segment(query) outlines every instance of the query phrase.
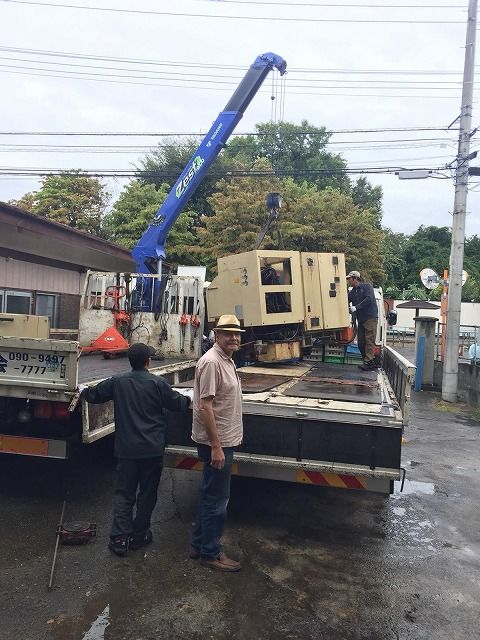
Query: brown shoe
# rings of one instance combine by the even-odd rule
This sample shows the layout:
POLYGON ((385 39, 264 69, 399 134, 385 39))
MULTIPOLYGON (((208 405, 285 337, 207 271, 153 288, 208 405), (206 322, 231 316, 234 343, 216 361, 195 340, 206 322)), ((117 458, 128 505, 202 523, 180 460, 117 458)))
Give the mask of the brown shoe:
POLYGON ((200 558, 200 550, 192 546, 191 545, 189 556, 192 559, 196 560, 200 558))
POLYGON ((225 553, 221 552, 217 558, 203 558, 201 561, 201 565, 209 567, 220 571, 229 572, 237 572, 241 570, 241 564, 234 560, 227 557, 225 553))

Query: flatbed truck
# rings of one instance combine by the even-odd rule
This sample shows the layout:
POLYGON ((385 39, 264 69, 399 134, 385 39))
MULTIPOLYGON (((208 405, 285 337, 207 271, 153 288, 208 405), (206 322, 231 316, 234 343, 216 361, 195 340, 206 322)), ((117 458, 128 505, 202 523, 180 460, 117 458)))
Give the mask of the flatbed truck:
MULTIPOLYGON (((312 362, 242 367, 238 368, 243 390, 244 441, 235 454, 234 474, 387 493, 393 492, 393 482, 401 478, 401 449, 403 430, 408 421, 409 398, 414 372, 414 366, 390 347, 383 347, 383 368, 370 372, 361 371, 355 364, 312 362)), ((0 352, 7 373, 0 374, 0 452, 5 453, 66 459, 73 444, 91 443, 115 432, 112 404, 90 405, 79 398, 79 385, 93 384, 129 366, 126 358, 104 359, 100 353, 78 358, 78 342, 28 338, 0 337, 0 352), (41 372, 50 363, 51 373, 41 372)), ((170 417, 167 435, 166 464, 177 469, 198 470, 201 466, 190 438, 192 413, 188 410, 170 417)), ((193 387, 196 358, 166 358, 151 369, 154 374, 163 376, 180 392, 193 387)))

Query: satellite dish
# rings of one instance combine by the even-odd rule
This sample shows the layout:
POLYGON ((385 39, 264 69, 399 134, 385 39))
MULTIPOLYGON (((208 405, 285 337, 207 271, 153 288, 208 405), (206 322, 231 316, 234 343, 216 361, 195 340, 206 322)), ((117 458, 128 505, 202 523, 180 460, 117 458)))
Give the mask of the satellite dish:
POLYGON ((420 278, 423 284, 427 289, 432 290, 440 285, 440 279, 437 273, 433 269, 427 268, 423 268, 420 273, 420 278))
POLYGON ((467 279, 469 275, 465 270, 462 270, 462 287, 465 284, 467 279))

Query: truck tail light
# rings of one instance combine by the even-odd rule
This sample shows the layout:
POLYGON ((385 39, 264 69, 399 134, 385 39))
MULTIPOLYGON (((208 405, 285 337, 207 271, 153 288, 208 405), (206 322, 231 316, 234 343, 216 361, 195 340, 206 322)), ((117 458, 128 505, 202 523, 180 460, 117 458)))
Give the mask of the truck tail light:
POLYGON ((70 415, 68 409, 70 404, 66 403, 63 403, 47 401, 36 401, 34 405, 34 417, 37 419, 52 419, 63 420, 68 419, 70 415))
POLYGON ((38 419, 48 419, 52 417, 52 402, 48 401, 36 401, 34 405, 34 417, 38 419))
POLYGON ((69 410, 69 403, 54 403, 54 418, 62 420, 69 419, 70 415, 69 410))

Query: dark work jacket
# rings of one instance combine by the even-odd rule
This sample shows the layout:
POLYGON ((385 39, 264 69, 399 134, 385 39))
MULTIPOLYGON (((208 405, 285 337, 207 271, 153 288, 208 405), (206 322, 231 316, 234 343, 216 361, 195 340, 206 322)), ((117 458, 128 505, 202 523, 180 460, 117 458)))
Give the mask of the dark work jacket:
POLYGON ((369 319, 378 317, 378 309, 373 287, 370 283, 360 283, 357 287, 352 287, 348 294, 348 300, 356 309, 357 321, 361 324, 369 319))
POLYGON ((114 451, 116 457, 134 459, 161 456, 164 450, 167 419, 167 410, 178 411, 188 408, 190 399, 173 390, 162 377, 154 375, 145 369, 134 370, 108 378, 93 387, 88 387, 83 390, 81 396, 89 403, 98 404, 113 400, 115 425, 115 446, 114 451))

